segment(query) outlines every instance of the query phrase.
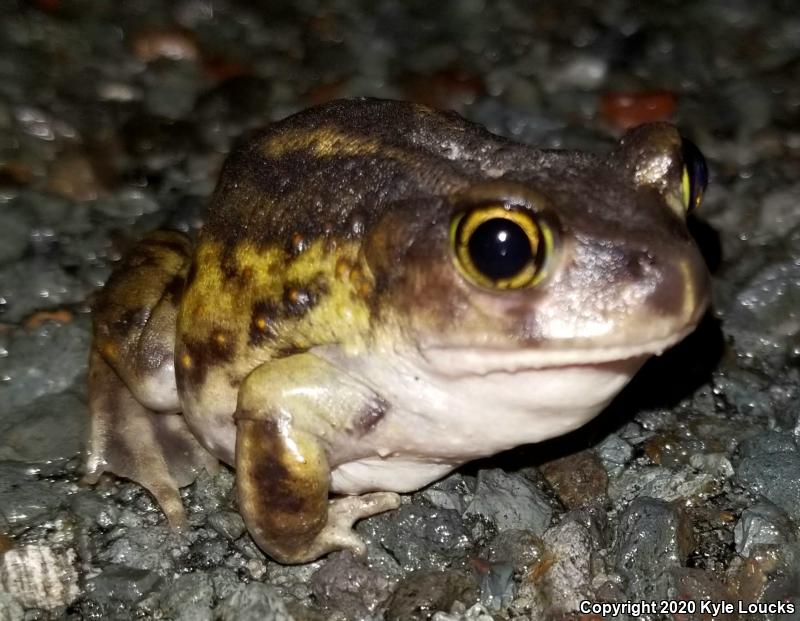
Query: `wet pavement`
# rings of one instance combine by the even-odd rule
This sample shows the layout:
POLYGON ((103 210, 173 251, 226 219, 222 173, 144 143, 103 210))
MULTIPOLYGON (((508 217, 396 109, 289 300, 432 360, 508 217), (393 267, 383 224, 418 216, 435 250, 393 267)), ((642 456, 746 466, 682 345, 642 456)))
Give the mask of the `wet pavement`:
MULTIPOLYGON (((250 3, 207 0, 108 2, 81 0, 0 1, 0 587, 0 619, 427 619, 590 619, 579 613, 581 603, 661 600, 800 603, 800 450, 800 13, 791 1, 606 2, 582 3, 465 0, 442 2, 273 2, 260 9, 250 3), (141 234, 162 225, 195 232, 225 156, 242 133, 315 103, 360 95, 407 99, 456 110, 500 134, 543 147, 607 150, 627 127, 650 120, 671 120, 702 149, 709 162, 712 183, 692 228, 714 276, 714 308, 694 335, 647 366, 602 416, 570 436, 473 464, 404 500, 402 509, 360 522, 358 529, 370 544, 366 560, 341 552, 308 566, 284 567, 269 560, 255 547, 236 512, 232 472, 204 476, 183 492, 192 528, 181 534, 170 529, 150 496, 134 483, 107 476, 94 488, 81 485, 81 452, 87 432, 86 377, 91 295, 105 280, 115 262, 141 234)), ((768 613, 749 618, 800 618, 768 613)))

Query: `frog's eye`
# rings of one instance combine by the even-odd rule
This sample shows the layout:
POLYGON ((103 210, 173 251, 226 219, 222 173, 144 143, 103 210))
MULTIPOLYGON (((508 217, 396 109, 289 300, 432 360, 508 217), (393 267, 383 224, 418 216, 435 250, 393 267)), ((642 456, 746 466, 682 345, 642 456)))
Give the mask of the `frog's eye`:
POLYGON ((457 266, 466 277, 477 284, 494 289, 517 289, 530 286, 540 280, 545 259, 552 245, 552 237, 547 228, 539 224, 532 213, 525 210, 509 208, 502 204, 477 208, 458 215, 451 222, 450 237, 457 266))
POLYGON ((697 146, 686 138, 682 138, 683 171, 682 176, 682 194, 684 207, 688 213, 700 206, 708 181, 708 171, 705 159, 697 146))

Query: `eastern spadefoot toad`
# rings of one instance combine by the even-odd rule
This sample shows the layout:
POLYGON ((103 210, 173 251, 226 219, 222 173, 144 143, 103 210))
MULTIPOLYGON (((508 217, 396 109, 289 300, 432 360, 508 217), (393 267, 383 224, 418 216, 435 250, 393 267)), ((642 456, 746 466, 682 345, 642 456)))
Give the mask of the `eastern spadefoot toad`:
POLYGON ((358 100, 327 103, 273 124, 229 156, 196 243, 180 233, 161 231, 144 238, 118 265, 97 302, 90 374, 91 437, 88 464, 90 481, 106 470, 139 482, 152 493, 174 525, 185 519, 178 488, 191 483, 199 467, 213 468, 219 460, 235 468, 240 511, 253 538, 270 555, 281 562, 306 562, 343 547, 363 552, 364 544, 351 528, 355 520, 399 506, 399 494, 423 487, 466 461, 568 432, 598 414, 646 360, 692 332, 709 301, 709 274, 686 225, 686 213, 700 203, 706 176, 702 155, 669 124, 649 124, 628 132, 608 154, 539 150, 494 135, 456 115, 402 102, 358 100))

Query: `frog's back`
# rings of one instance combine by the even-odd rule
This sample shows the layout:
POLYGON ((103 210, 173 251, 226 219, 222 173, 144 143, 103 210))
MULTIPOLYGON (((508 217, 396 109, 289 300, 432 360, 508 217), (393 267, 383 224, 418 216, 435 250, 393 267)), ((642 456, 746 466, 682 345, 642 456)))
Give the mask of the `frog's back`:
POLYGON ((363 99, 337 101, 310 109, 273 124, 258 134, 232 154, 227 162, 209 209, 203 237, 227 244, 247 240, 259 246, 287 240, 297 233, 311 239, 323 234, 350 237, 375 221, 387 203, 435 195, 445 195, 464 187, 483 175, 481 166, 492 152, 500 150, 511 143, 454 114, 406 102, 363 99))

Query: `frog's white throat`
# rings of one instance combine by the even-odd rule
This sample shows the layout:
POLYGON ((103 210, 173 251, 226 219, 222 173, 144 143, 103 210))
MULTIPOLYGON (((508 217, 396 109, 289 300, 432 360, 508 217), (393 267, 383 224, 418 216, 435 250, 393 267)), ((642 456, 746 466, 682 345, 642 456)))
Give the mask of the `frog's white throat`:
MULTIPOLYGON (((628 382, 652 353, 642 352, 617 360, 549 367, 513 367, 513 371, 496 366, 488 372, 445 373, 421 356, 406 352, 374 353, 365 356, 349 357, 339 350, 322 348, 315 352, 359 379, 388 404, 387 413, 371 432, 359 440, 359 454, 342 461, 332 474, 333 490, 342 493, 361 493, 372 490, 412 491, 426 485, 462 463, 524 444, 542 441, 568 432, 582 425, 599 413, 628 382)), ((498 357, 493 355, 489 362, 498 364, 498 357)))

